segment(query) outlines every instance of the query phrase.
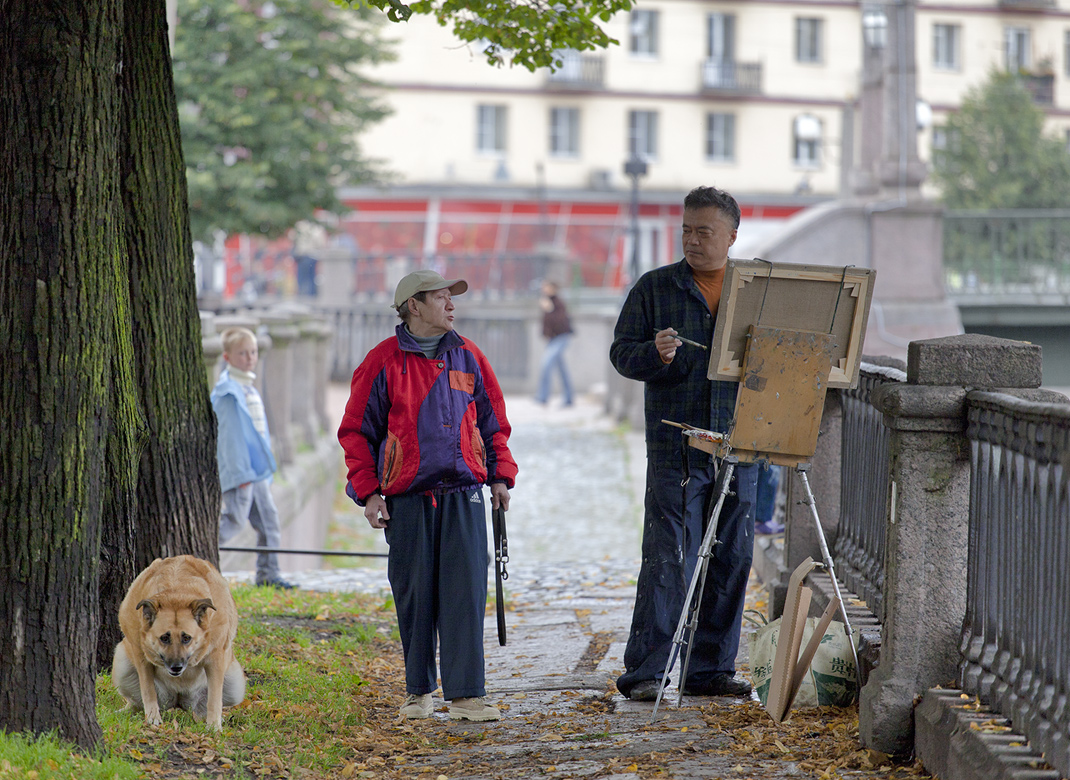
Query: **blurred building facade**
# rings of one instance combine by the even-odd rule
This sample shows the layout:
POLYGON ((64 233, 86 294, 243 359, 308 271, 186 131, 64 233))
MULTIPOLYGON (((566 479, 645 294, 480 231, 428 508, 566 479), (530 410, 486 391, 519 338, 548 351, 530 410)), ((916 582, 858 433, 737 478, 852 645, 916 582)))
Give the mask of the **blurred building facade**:
MULTIPOLYGON (((368 72, 385 85, 394 114, 362 137, 366 152, 388 160, 404 185, 565 187, 576 192, 629 188, 622 164, 635 154, 648 162, 643 191, 685 191, 697 183, 712 183, 753 200, 785 199, 804 193, 833 198, 844 193, 861 145, 859 122, 851 120, 861 92, 865 34, 880 35, 884 5, 853 2, 640 0, 630 14, 619 14, 604 26, 620 43, 605 50, 564 53, 560 69, 490 68, 476 45, 462 43, 433 21, 422 17, 386 29, 397 38, 398 59, 368 72)), ((1070 3, 1062 0, 943 0, 913 4, 920 158, 929 160, 933 143, 942 144, 941 121, 960 104, 966 90, 982 82, 992 67, 1019 72, 1049 116, 1051 132, 1070 133, 1070 3)))
POLYGON ((1049 132, 1070 135, 1070 0, 945 0, 939 3, 874 4, 796 0, 752 0, 741 4, 692 0, 640 0, 630 14, 619 14, 604 26, 620 43, 605 50, 562 53, 562 66, 555 71, 489 66, 477 45, 460 43, 449 30, 422 16, 385 30, 396 42, 397 60, 366 72, 381 84, 393 114, 361 135, 365 154, 385 161, 396 176, 389 187, 346 190, 344 200, 354 210, 340 224, 373 276, 385 278, 387 265, 438 264, 444 271, 491 278, 493 266, 543 258, 511 283, 523 287, 558 260, 566 263, 561 282, 617 288, 637 272, 677 259, 682 195, 698 184, 717 185, 735 194, 745 213, 734 255, 751 256, 790 216, 820 201, 873 193, 865 168, 879 155, 880 133, 867 118, 866 76, 880 71, 880 47, 909 45, 915 53, 910 84, 917 97, 917 113, 904 125, 918 145, 910 184, 916 190, 934 146, 946 142, 940 124, 993 67, 1017 71, 1049 116, 1049 132), (642 161, 640 176, 626 174, 628 161, 642 161))

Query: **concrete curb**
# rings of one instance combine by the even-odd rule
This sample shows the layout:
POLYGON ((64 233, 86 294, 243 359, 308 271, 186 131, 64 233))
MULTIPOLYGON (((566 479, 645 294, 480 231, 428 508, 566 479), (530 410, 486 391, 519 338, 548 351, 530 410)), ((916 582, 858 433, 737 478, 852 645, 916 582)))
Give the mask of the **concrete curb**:
POLYGON ((915 712, 915 747, 917 755, 928 771, 941 780, 1060 780, 1060 773, 1046 765, 1042 756, 1029 747, 1026 737, 1013 731, 1009 720, 996 713, 966 708, 973 699, 954 689, 931 689, 925 693, 915 712))

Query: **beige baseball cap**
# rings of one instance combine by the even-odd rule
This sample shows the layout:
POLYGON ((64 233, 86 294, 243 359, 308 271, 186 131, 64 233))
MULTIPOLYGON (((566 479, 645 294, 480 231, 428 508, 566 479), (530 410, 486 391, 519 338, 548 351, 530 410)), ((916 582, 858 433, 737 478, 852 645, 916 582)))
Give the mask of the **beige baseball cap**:
POLYGON ((458 295, 467 291, 468 285, 466 281, 462 279, 447 280, 432 269, 421 269, 407 275, 400 280, 396 289, 393 305, 395 309, 400 309, 410 297, 421 292, 434 291, 448 288, 452 295, 458 295))

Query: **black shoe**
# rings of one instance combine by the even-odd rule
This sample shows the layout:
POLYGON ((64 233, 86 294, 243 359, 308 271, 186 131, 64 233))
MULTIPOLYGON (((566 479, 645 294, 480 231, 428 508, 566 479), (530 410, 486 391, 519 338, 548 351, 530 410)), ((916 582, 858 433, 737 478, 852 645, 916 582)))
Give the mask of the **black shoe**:
POLYGON ((750 697, 752 690, 751 684, 744 680, 740 680, 728 674, 723 673, 714 676, 709 682, 701 683, 688 682, 684 689, 685 695, 720 696, 728 696, 745 698, 750 697))
POLYGON ((629 699, 633 701, 656 701, 660 684, 658 680, 645 680, 638 683, 626 694, 629 699))
POLYGON ((288 590, 297 589, 297 586, 278 577, 268 579, 257 579, 256 584, 259 586, 264 586, 271 587, 282 590, 288 590))

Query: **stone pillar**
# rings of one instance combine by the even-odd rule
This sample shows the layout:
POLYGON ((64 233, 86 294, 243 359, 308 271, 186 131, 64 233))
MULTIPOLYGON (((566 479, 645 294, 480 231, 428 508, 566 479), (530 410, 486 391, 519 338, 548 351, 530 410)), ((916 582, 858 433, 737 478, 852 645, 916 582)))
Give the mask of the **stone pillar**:
POLYGON ((881 187, 902 197, 917 197, 919 187, 927 173, 925 165, 918 159, 917 144, 915 27, 915 0, 902 0, 882 5, 887 17, 887 43, 883 50, 882 113, 883 117, 881 158, 878 173, 881 187))
POLYGON ((309 335, 312 340, 312 365, 311 369, 313 384, 312 390, 313 396, 312 402, 313 410, 319 430, 333 435, 340 421, 332 419, 327 408, 327 393, 330 376, 331 341, 334 331, 328 322, 316 319, 309 322, 309 335))
POLYGON ((851 189, 856 195, 869 196, 877 194, 879 190, 877 166, 882 147, 883 131, 883 84, 884 78, 883 55, 887 40, 887 15, 877 7, 869 8, 863 6, 863 35, 861 83, 858 104, 858 159, 848 161, 857 165, 851 169, 851 189))
POLYGON ((293 463, 296 453, 293 428, 291 421, 294 363, 293 357, 294 343, 300 336, 299 329, 293 324, 291 315, 271 312, 264 312, 261 317, 272 343, 272 354, 261 363, 260 380, 264 383, 262 393, 272 439, 272 445, 277 462, 280 466, 293 463))
POLYGON ((215 328, 215 315, 210 312, 200 311, 202 351, 207 381, 209 389, 213 386, 217 375, 217 367, 220 362, 222 353, 222 343, 219 334, 215 328))
POLYGON ((340 247, 322 249, 316 254, 317 266, 317 302, 325 306, 337 306, 351 303, 354 293, 354 265, 356 261, 351 251, 340 247))
POLYGON ((902 756, 913 751, 915 697, 932 688, 953 682, 957 676, 960 634, 965 613, 970 474, 969 444, 964 434, 967 388, 1035 387, 1040 383, 1039 349, 1027 344, 977 335, 965 335, 912 342, 908 349, 907 384, 886 384, 873 391, 871 401, 884 415, 884 424, 892 431, 889 509, 885 558, 884 613, 880 662, 860 694, 859 731, 863 746, 902 756))

